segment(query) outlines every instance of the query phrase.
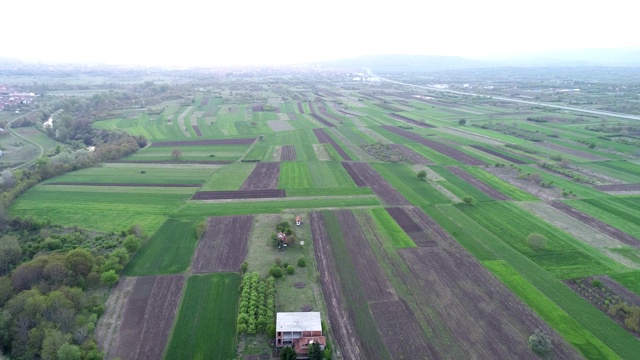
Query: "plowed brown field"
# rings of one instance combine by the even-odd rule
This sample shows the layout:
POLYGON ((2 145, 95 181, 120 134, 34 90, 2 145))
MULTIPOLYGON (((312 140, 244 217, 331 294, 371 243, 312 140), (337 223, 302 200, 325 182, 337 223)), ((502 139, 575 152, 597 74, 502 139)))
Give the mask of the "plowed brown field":
POLYGON ((277 187, 280 171, 280 162, 259 162, 250 174, 241 187, 240 190, 253 190, 272 189, 276 189, 277 187))
POLYGON ((253 220, 253 216, 249 215, 242 216, 210 217, 207 224, 207 230, 199 242, 192 263, 191 270, 195 273, 228 272, 234 272, 239 270, 241 265, 245 258, 248 247, 248 239, 252 228, 253 220))

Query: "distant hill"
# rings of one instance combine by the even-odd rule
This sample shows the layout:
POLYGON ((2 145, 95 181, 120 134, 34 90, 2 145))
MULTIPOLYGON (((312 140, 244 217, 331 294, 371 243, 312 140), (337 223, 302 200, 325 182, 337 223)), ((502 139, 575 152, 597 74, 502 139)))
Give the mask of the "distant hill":
POLYGON ((640 67, 640 47, 627 47, 623 48, 604 48, 582 49, 563 50, 524 54, 492 58, 482 60, 491 63, 506 66, 609 66, 640 67))
POLYGON ((492 65, 484 61, 472 60, 457 56, 438 56, 416 55, 402 55, 395 54, 391 55, 369 55, 346 59, 334 60, 317 63, 313 64, 325 68, 338 68, 351 69, 362 72, 362 68, 369 68, 373 71, 386 72, 425 72, 452 69, 458 69, 488 67, 492 65))

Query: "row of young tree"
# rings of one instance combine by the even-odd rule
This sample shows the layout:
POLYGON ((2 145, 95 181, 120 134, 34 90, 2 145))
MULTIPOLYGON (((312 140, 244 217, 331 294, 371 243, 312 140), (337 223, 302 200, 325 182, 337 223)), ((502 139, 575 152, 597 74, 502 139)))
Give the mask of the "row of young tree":
POLYGON ((252 335, 258 333, 265 333, 270 337, 275 337, 275 279, 271 276, 263 280, 256 271, 244 274, 241 285, 240 308, 237 323, 237 330, 239 334, 247 334, 252 335))

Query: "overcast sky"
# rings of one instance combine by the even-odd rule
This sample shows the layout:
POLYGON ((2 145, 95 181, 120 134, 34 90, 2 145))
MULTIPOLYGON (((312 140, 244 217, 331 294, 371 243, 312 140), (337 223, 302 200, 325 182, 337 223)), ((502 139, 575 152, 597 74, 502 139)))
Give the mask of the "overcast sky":
POLYGON ((205 65, 287 64, 371 54, 401 54, 456 55, 475 58, 563 49, 640 46, 640 39, 634 2, 615 0, 596 2, 567 0, 510 1, 496 0, 475 1, 467 0, 449 0, 437 2, 394 0, 380 2, 353 0, 296 1, 292 0, 168 1, 126 0, 95 1, 49 0, 4 1, 0 6, 3 15, 0 24, 0 57, 8 57, 69 62, 92 62, 161 65, 205 65))

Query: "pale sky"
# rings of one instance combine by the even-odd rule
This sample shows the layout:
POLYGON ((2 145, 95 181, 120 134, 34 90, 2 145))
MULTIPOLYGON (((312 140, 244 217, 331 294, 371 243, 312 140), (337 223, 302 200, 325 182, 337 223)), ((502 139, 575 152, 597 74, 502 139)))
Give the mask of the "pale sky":
POLYGON ((443 0, 438 2, 395 0, 381 2, 354 0, 297 1, 291 0, 175 1, 121 0, 97 1, 55 0, 31 0, 27 1, 4 1, 0 6, 3 15, 0 24, 0 57, 69 62, 96 62, 116 64, 129 64, 203 66, 265 64, 288 64, 375 54, 457 55, 473 58, 564 49, 640 46, 640 31, 637 26, 635 1, 612 0, 599 2, 567 0, 510 1, 500 0, 443 0))

